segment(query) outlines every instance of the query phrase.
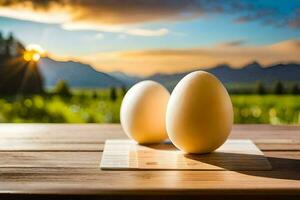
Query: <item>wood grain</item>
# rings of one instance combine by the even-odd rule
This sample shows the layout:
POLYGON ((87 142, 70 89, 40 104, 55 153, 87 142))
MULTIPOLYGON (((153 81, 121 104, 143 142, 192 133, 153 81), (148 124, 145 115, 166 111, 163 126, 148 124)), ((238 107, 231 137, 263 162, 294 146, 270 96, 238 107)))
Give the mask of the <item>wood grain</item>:
POLYGON ((260 150, 249 140, 227 140, 223 145, 213 152, 209 154, 195 155, 197 154, 185 154, 177 149, 172 143, 168 143, 151 145, 146 146, 137 144, 131 140, 106 140, 105 147, 100 165, 101 169, 110 170, 188 170, 271 170, 271 165, 260 150))
MULTIPOLYGON (((127 139, 127 137, 119 124, 111 124, 99 125, 93 124, 89 125, 77 124, 72 125, 58 124, 1 124, 0 129, 0 151, 103 151, 105 140, 110 139, 127 139)), ((237 139, 250 139, 262 150, 300 150, 300 126, 282 126, 260 125, 234 125, 230 138, 237 139)))
POLYGON ((1 155, 0 182, 0 193, 43 194, 111 194, 149 194, 149 191, 159 194, 179 194, 184 191, 188 194, 232 194, 239 192, 242 194, 258 194, 262 193, 283 194, 300 194, 300 176, 299 172, 300 164, 300 152, 279 152, 267 152, 266 155, 274 169, 270 171, 103 171, 98 168, 101 157, 101 153, 97 152, 33 152, 27 156, 22 155, 25 152, 7 152, 1 155), (42 154, 47 154, 44 159, 42 154), (10 168, 6 165, 10 162, 10 168))
POLYGON ((113 194, 145 194, 150 193, 167 194, 165 193, 179 194, 184 191, 187 194, 214 194, 218 193, 227 194, 234 194, 239 191, 242 194, 253 194, 265 192, 275 194, 296 194, 300 195, 300 190, 299 173, 296 171, 271 171, 267 173, 262 171, 167 171, 103 171, 95 169, 79 169, 55 168, 51 169, 39 168, 10 168, 9 170, 1 168, 0 193, 25 193, 38 194, 42 193, 49 194, 113 194))
MULTIPOLYGON (((87 168, 87 171, 93 169, 93 168, 99 171, 99 164, 102 157, 102 152, 0 152, 0 169, 5 168, 48 168, 72 168, 73 173, 75 168, 87 168)), ((270 161, 273 170, 300 170, 300 151, 279 151, 271 152, 273 151, 264 152, 266 158, 270 161)))
MULTIPOLYGON (((47 199, 58 199, 58 194, 87 195, 105 195, 113 198, 114 195, 142 195, 146 196, 157 195, 184 195, 184 200, 190 195, 202 195, 195 198, 197 199, 219 195, 232 195, 244 199, 249 195, 256 199, 260 196, 273 195, 267 198, 277 199, 281 197, 285 199, 292 195, 296 199, 300 199, 300 126, 241 125, 235 125, 230 137, 234 139, 251 139, 263 152, 273 167, 271 171, 150 171, 104 171, 99 168, 99 163, 101 159, 104 141, 108 139, 127 139, 119 125, 85 125, 77 124, 73 125, 57 124, 0 124, 0 199, 24 199, 24 194, 30 194, 29 200, 37 194, 44 194, 47 199)), ((82 196, 83 199, 87 199, 91 196, 82 196)), ((116 200, 121 197, 116 196, 116 200)))

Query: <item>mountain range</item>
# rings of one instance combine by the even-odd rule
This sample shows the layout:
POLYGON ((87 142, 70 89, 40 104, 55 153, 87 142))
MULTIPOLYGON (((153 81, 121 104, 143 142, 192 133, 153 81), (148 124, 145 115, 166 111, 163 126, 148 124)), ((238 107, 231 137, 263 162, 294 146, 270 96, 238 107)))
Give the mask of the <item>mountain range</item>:
MULTIPOLYGON (((240 68, 233 68, 228 65, 219 65, 213 68, 204 70, 213 74, 219 78, 224 84, 245 84, 254 83, 260 81, 266 84, 270 84, 275 81, 290 82, 300 82, 300 64, 295 63, 281 64, 276 64, 264 67, 263 67, 257 62, 252 62, 240 68)), ((173 88, 179 80, 192 71, 187 72, 172 74, 155 74, 147 78, 159 82, 169 88, 173 88)))
POLYGON ((44 85, 47 87, 53 87, 57 82, 61 80, 65 80, 71 87, 82 88, 98 88, 115 87, 119 87, 124 85, 123 81, 120 80, 106 73, 101 72, 97 71, 90 65, 84 64, 78 62, 68 61, 64 62, 58 61, 48 58, 43 58, 39 60, 38 66, 39 64, 39 69, 44 79, 44 85))
MULTIPOLYGON (((173 88, 182 77, 191 72, 192 71, 181 72, 183 73, 165 74, 156 74, 145 77, 141 77, 129 75, 122 72, 117 72, 107 73, 96 71, 93 67, 89 65, 71 61, 64 62, 58 61, 48 58, 42 58, 39 62, 39 68, 44 79, 45 85, 47 87, 52 87, 60 80, 66 80, 71 87, 86 88, 95 88, 118 87, 124 86, 129 87, 135 83, 142 80, 153 80, 159 82, 169 88, 173 88)), ((237 84, 246 83, 253 83, 257 81, 261 81, 268 84, 275 81, 290 82, 300 82, 300 64, 295 63, 277 64, 262 67, 258 62, 253 62, 240 68, 233 68, 228 65, 219 65, 213 68, 206 69, 204 70, 216 75, 224 84, 239 83, 237 84)))

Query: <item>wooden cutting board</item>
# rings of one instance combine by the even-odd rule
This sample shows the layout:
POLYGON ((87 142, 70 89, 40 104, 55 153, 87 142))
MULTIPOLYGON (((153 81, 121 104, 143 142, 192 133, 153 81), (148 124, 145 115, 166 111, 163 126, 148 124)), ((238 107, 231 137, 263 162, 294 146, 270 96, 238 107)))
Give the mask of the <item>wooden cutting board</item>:
POLYGON ((256 170, 271 170, 271 166, 268 160, 264 155, 251 140, 228 140, 219 148, 215 152, 207 154, 185 154, 177 149, 175 147, 172 143, 168 142, 161 144, 143 146, 138 144, 131 140, 106 140, 103 154, 100 166, 102 170, 249 170, 247 171, 256 170))

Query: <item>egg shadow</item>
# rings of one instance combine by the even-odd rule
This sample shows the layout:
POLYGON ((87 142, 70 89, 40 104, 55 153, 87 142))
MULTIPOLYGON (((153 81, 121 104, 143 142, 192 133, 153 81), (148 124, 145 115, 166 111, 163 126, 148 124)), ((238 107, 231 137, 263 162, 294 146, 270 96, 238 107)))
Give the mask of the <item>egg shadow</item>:
POLYGON ((155 150, 170 151, 178 151, 178 149, 173 145, 171 141, 167 140, 162 143, 148 144, 141 145, 155 150))
MULTIPOLYGON (((215 152, 204 154, 183 154, 184 157, 194 161, 197 161, 222 168, 229 171, 234 171, 243 174, 261 177, 274 178, 278 179, 293 180, 300 180, 300 175, 299 171, 300 167, 300 160, 298 159, 286 158, 262 155, 246 154, 237 153, 215 152), (261 168, 257 166, 251 168, 251 166, 246 166, 250 163, 245 161, 265 160, 266 158, 271 165, 269 169, 265 168, 261 168), (234 162, 239 165, 239 169, 237 171, 232 162, 234 162), (246 170, 239 170, 244 169, 246 170)), ((159 144, 155 144, 143 145, 152 149, 166 151, 179 151, 171 142, 167 141, 165 143, 159 144)), ((255 163, 252 164, 255 165, 255 163)))
POLYGON ((184 156, 192 160, 201 162, 212 165, 217 166, 229 171, 235 171, 239 173, 244 174, 255 176, 273 178, 291 180, 300 180, 300 173, 297 172, 300 168, 300 160, 296 159, 284 158, 273 157, 267 156, 246 154, 234 153, 212 152, 212 153, 197 155, 199 154, 185 154, 184 156), (249 169, 249 166, 243 166, 247 162, 243 162, 243 160, 258 160, 261 159, 267 159, 271 165, 271 169, 249 169), (233 161, 241 164, 241 168, 244 167, 248 170, 235 170, 232 166, 233 161))

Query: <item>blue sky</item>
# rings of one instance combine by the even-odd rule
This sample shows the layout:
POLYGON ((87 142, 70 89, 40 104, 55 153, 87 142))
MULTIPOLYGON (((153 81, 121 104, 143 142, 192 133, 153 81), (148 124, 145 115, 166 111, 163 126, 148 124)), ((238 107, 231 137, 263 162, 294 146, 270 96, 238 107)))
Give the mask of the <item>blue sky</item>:
POLYGON ((26 45, 37 44, 46 50, 50 56, 56 59, 71 59, 89 63, 99 70, 114 71, 122 71, 139 74, 149 74, 157 72, 167 72, 180 71, 200 66, 210 67, 223 62, 238 66, 256 59, 264 64, 275 62, 298 61, 299 54, 291 53, 299 46, 300 32, 300 1, 289 0, 285 1, 271 1, 267 0, 259 1, 203 1, 167 0, 163 3, 159 1, 150 1, 132 0, 117 4, 110 0, 98 1, 90 0, 73 2, 75 1, 69 0, 67 6, 57 3, 33 1, 13 1, 8 5, 0 5, 0 29, 5 36, 11 32, 26 45), (265 58, 254 52, 266 52, 265 58))

